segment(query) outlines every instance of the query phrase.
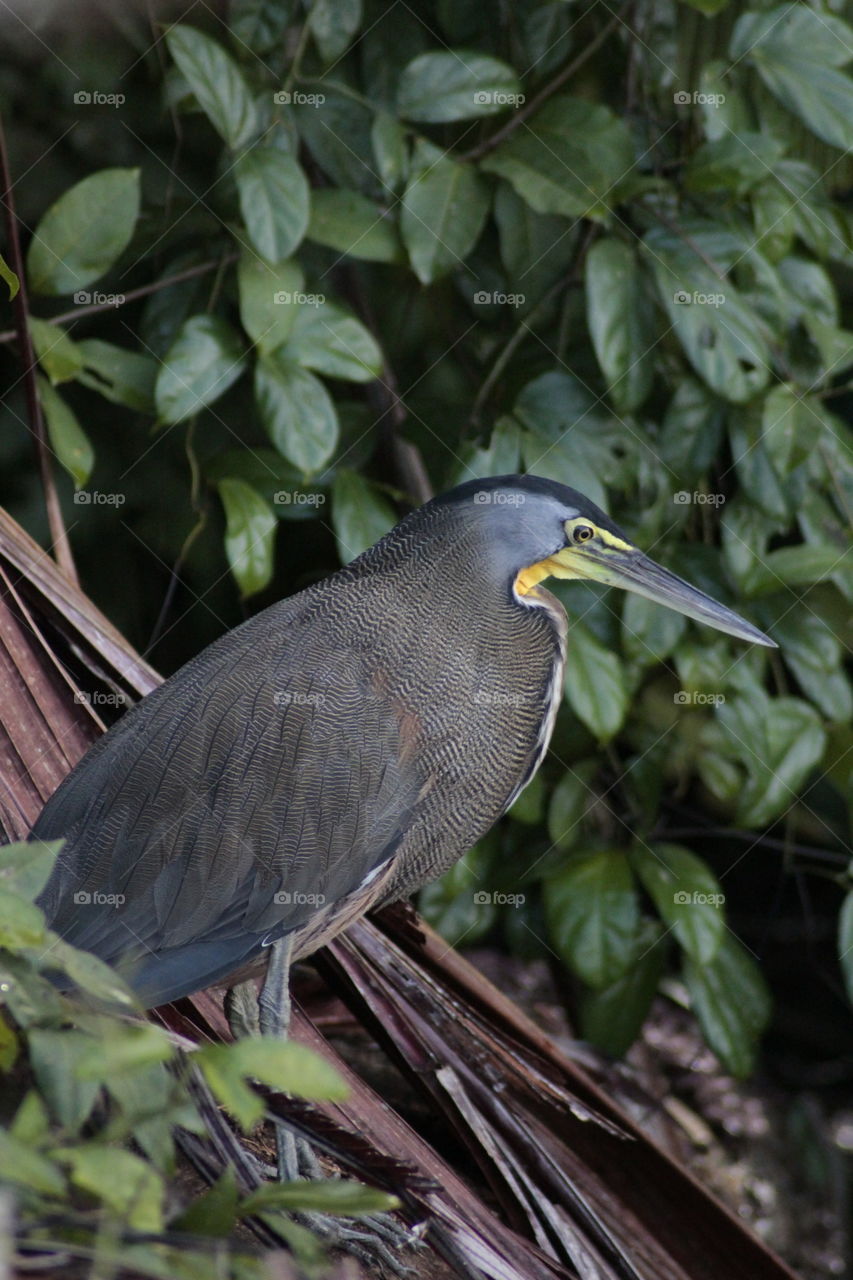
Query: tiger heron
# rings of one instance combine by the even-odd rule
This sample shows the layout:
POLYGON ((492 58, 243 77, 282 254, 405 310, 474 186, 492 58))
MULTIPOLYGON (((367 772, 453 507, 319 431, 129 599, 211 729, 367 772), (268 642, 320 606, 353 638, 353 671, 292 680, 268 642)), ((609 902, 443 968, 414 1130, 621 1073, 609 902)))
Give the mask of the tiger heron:
POLYGON ((213 643, 127 713, 91 748, 53 795, 33 828, 34 838, 66 841, 40 900, 51 926, 67 941, 123 968, 145 1007, 157 1006, 268 963, 260 1007, 262 1030, 275 1030, 277 1008, 286 1001, 289 962, 314 951, 372 906, 407 895, 448 869, 506 812, 543 760, 560 703, 568 629, 564 608, 539 584, 547 577, 588 579, 633 591, 743 640, 772 646, 774 642, 741 617, 646 557, 595 504, 571 488, 534 476, 509 475, 466 483, 413 512, 370 549, 332 576, 269 608, 213 643))

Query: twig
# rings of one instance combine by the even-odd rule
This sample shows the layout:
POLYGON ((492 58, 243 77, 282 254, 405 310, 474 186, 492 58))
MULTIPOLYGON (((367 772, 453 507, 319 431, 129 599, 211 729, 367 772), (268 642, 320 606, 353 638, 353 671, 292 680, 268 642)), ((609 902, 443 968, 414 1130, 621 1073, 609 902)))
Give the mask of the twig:
POLYGON ((23 379, 28 410, 30 430, 35 440, 37 457, 45 500, 53 553, 58 565, 72 584, 79 585, 78 578, 53 476, 50 449, 36 381, 36 359, 28 323, 28 300, 23 259, 20 242, 4 128, 0 116, 0 175, 2 179, 3 199, 11 265, 19 280, 19 290, 15 299, 16 328, 13 334, 18 337, 23 365, 23 379))
MULTIPOLYGON (((130 291, 124 295, 124 304, 158 292, 173 285, 206 273, 215 269, 220 269, 236 261, 239 255, 234 252, 220 258, 206 262, 184 270, 173 275, 130 291)), ((45 322, 57 325, 87 316, 116 310, 115 303, 94 303, 78 307, 50 318, 45 322)), ((0 344, 8 342, 17 337, 17 329, 0 332, 0 344)))
POLYGON ((566 65, 544 88, 527 103, 517 111, 508 123, 475 147, 458 157, 462 161, 476 160, 496 147, 528 118, 538 110, 542 104, 575 75, 578 71, 592 56, 622 21, 621 11, 612 15, 611 19, 571 62, 566 65))

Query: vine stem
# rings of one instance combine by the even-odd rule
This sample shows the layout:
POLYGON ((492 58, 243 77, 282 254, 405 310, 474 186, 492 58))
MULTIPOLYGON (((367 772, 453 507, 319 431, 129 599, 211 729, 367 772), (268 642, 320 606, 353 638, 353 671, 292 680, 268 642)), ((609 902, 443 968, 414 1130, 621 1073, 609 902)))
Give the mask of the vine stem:
MULTIPOLYGON (((211 260, 186 269, 173 275, 137 288, 123 295, 124 301, 123 305, 158 292, 173 285, 207 273, 215 269, 221 269, 237 260, 238 253, 230 253, 219 259, 211 260)), ((48 319, 47 323, 56 325, 93 315, 116 310, 115 303, 105 302, 76 307, 72 310, 57 315, 48 319)), ((0 345, 18 337, 18 329, 0 332, 0 345)))
POLYGON ((541 107, 543 103, 561 88, 594 54, 604 42, 623 21, 620 12, 616 12, 589 43, 535 96, 518 110, 506 125, 467 152, 456 158, 462 161, 470 161, 475 160, 497 147, 500 143, 541 107))
POLYGON ((16 321, 14 335, 18 338, 23 367, 23 379, 29 419, 29 429, 34 439, 45 502, 53 553, 58 564, 68 579, 76 586, 79 582, 55 484, 52 465, 52 452, 50 448, 36 380, 36 359, 28 324, 28 298, 5 134, 2 118, 0 116, 0 177, 3 193, 2 197, 11 265, 19 280, 19 289, 14 301, 16 321))

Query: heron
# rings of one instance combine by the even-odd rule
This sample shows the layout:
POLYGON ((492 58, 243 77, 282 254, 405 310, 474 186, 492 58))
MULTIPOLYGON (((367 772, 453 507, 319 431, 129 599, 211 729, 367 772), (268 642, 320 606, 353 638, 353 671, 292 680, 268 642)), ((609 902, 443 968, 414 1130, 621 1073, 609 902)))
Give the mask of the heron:
POLYGON ((544 760, 559 706, 572 633, 563 606, 542 584, 546 578, 589 580, 632 591, 746 642, 772 647, 775 642, 742 617, 647 557, 596 504, 570 487, 531 474, 471 480, 410 513, 382 539, 339 571, 259 613, 210 645, 119 719, 84 756, 49 800, 33 828, 34 839, 66 841, 39 901, 50 925, 64 940, 121 969, 146 1009, 252 973, 264 975, 259 1005, 261 1032, 286 1034, 289 969, 372 907, 407 896, 451 867, 505 814, 544 760))

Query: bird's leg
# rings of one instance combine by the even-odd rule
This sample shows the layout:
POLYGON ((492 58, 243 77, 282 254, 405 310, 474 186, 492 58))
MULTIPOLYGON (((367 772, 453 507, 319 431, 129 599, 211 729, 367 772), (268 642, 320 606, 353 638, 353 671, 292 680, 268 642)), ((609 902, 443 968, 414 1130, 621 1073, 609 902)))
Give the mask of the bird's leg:
MULTIPOLYGON (((398 1254, 401 1248, 414 1246, 421 1242, 422 1228, 407 1229, 386 1213, 374 1214, 351 1224, 340 1218, 316 1212, 295 1214, 295 1218, 327 1240, 332 1247, 342 1248, 370 1265, 380 1261, 395 1275, 403 1275, 408 1270, 400 1261, 398 1254)), ((255 1032, 287 1039, 291 1020, 290 974, 292 954, 292 938, 286 936, 272 945, 265 977, 259 996, 250 982, 230 991, 228 1016, 234 1031, 255 1032)), ((309 1142, 276 1119, 275 1124, 278 1179, 284 1182, 304 1178, 320 1180, 326 1176, 309 1142)))

